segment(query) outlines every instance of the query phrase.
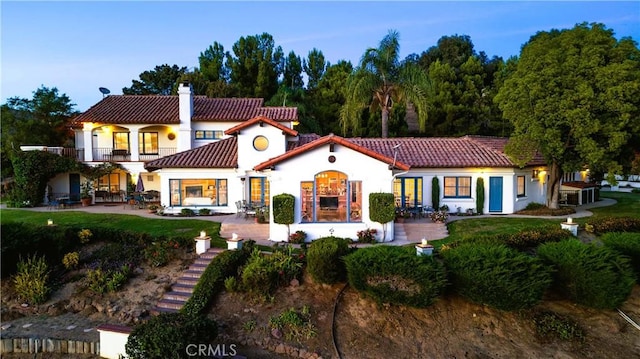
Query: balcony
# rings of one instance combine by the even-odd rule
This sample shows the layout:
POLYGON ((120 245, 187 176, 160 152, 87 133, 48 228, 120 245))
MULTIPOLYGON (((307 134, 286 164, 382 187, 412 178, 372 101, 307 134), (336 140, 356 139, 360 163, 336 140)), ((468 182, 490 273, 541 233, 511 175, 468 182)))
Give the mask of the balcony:
POLYGON ((59 155, 65 157, 73 158, 79 161, 84 161, 84 149, 72 148, 59 147, 47 146, 43 146, 37 145, 39 146, 20 146, 22 151, 42 151, 51 153, 59 155))
MULTIPOLYGON (((107 148, 93 148, 93 162, 132 162, 132 153, 126 150, 107 148)), ((172 147, 170 148, 158 148, 158 153, 140 153, 138 162, 145 162, 168 156, 172 155, 176 153, 176 147, 172 147)))

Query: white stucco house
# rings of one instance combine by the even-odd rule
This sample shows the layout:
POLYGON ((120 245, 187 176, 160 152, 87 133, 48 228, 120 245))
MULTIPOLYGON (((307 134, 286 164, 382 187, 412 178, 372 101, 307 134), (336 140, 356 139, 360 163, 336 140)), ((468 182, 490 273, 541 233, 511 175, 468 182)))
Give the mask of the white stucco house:
MULTIPOLYGON (((192 95, 190 84, 180 84, 178 96, 108 96, 76 118, 76 149, 74 154, 80 161, 94 165, 110 161, 119 163, 124 169, 99 180, 96 188, 118 198, 141 175, 146 191, 159 191, 161 204, 166 207, 166 213, 177 213, 183 208, 208 208, 216 212, 233 213, 238 210, 236 202, 269 206, 274 195, 288 193, 295 197, 295 221, 290 231, 304 230, 310 240, 329 235, 355 238, 357 231, 367 228, 382 229, 380 224, 369 220, 369 194, 380 192, 394 193, 397 207, 427 207, 432 205, 432 179, 438 178, 440 205, 447 205, 450 211, 465 210, 476 207, 476 187, 478 178, 483 178, 485 185, 484 213, 507 214, 523 209, 530 202, 545 203, 546 179, 544 162, 538 157, 520 169, 504 154, 505 138, 474 136, 454 138, 344 138, 333 134, 323 137, 313 134, 300 134, 295 128, 298 119, 296 107, 264 107, 262 99, 215 99, 192 95)), ((79 174, 64 174, 50 183, 53 192, 74 192, 80 181, 79 174)), ((270 240, 287 241, 287 227, 276 224, 269 218, 270 240)), ((393 238, 393 226, 387 226, 387 238, 393 238)))

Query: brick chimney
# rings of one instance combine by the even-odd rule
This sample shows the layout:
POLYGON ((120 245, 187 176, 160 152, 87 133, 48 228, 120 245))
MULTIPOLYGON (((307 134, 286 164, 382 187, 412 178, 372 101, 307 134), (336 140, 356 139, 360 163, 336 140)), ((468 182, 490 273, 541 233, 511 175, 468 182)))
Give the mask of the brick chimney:
POLYGON ((180 83, 178 90, 179 104, 179 120, 180 118, 179 132, 177 138, 177 151, 180 152, 188 150, 192 148, 191 121, 193 114, 193 93, 191 85, 188 81, 180 83))

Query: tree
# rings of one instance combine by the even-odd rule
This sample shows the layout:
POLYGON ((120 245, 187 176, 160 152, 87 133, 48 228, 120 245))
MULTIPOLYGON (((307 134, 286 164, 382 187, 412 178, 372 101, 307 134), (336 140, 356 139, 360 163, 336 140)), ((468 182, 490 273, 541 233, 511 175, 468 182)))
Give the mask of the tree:
POLYGON ((225 60, 230 53, 224 51, 224 46, 215 41, 212 46, 211 44, 205 51, 200 53, 199 59, 199 70, 207 81, 213 82, 215 81, 222 80, 227 81, 229 77, 229 69, 225 64, 225 60))
POLYGON ((285 62, 284 66, 283 79, 283 84, 287 87, 291 89, 297 89, 302 88, 304 84, 302 77, 302 63, 300 57, 296 55, 294 51, 291 51, 288 55, 285 62))
POLYGON ((329 65, 325 60, 323 52, 315 48, 309 52, 307 59, 303 59, 303 70, 307 75, 308 81, 307 85, 307 89, 311 90, 316 88, 326 69, 329 65))
POLYGON ((610 178, 622 170, 618 159, 622 148, 626 146, 632 135, 640 130, 640 52, 636 43, 629 38, 616 40, 612 30, 606 29, 604 25, 581 23, 570 29, 537 33, 524 45, 514 71, 508 75, 496 99, 504 115, 514 126, 514 132, 506 148, 507 153, 521 166, 532 159, 536 149, 544 158, 548 164, 547 206, 557 209, 560 184, 563 172, 574 171, 587 166, 593 171, 607 172, 610 178))
POLYGON ((73 109, 74 105, 66 94, 59 94, 57 87, 49 88, 42 86, 33 92, 33 99, 28 99, 16 97, 10 98, 1 106, 2 130, 1 137, 2 145, 1 149, 2 163, 2 177, 13 176, 13 170, 11 159, 20 145, 35 145, 58 146, 70 145, 73 140, 73 134, 70 130, 70 120, 78 113, 73 109))
POLYGON ((343 133, 350 127, 356 135, 359 131, 361 111, 369 105, 372 111, 380 109, 381 113, 381 133, 383 138, 388 137, 389 125, 389 114, 394 102, 413 103, 417 111, 420 130, 424 131, 427 118, 427 95, 431 86, 426 73, 415 64, 411 62, 406 62, 401 65, 399 59, 399 34, 392 30, 381 41, 378 48, 371 48, 367 49, 361 60, 360 65, 350 76, 347 82, 345 95, 347 100, 341 110, 340 117, 343 133))
POLYGON ((237 95, 243 97, 258 97, 269 99, 278 91, 278 79, 283 71, 284 56, 281 46, 275 47, 273 37, 266 33, 260 35, 241 37, 233 46, 234 57, 227 53, 227 64, 230 69, 230 82, 237 90, 237 95))
POLYGON ((352 63, 342 60, 334 65, 328 64, 324 73, 318 82, 318 87, 307 89, 307 102, 309 106, 309 111, 320 128, 319 135, 325 135, 332 133, 337 133, 340 131, 339 118, 340 108, 345 104, 345 97, 344 90, 347 80, 353 69, 352 63))
POLYGON ((132 87, 123 87, 122 92, 126 95, 150 95, 154 94, 165 95, 170 95, 175 87, 174 86, 181 75, 187 73, 187 67, 178 67, 178 65, 169 66, 167 63, 154 68, 154 70, 145 71, 139 75, 140 80, 132 80, 132 87))

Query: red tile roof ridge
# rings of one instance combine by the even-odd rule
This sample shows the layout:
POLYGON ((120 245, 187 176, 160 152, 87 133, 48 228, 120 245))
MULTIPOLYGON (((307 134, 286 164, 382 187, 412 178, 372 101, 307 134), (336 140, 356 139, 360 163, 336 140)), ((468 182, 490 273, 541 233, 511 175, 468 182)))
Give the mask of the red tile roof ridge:
POLYGON ((232 135, 237 133, 241 130, 245 128, 249 127, 257 123, 265 123, 278 129, 291 136, 298 136, 298 131, 287 127, 275 121, 264 116, 257 116, 237 125, 228 129, 224 133, 227 135, 232 135))

